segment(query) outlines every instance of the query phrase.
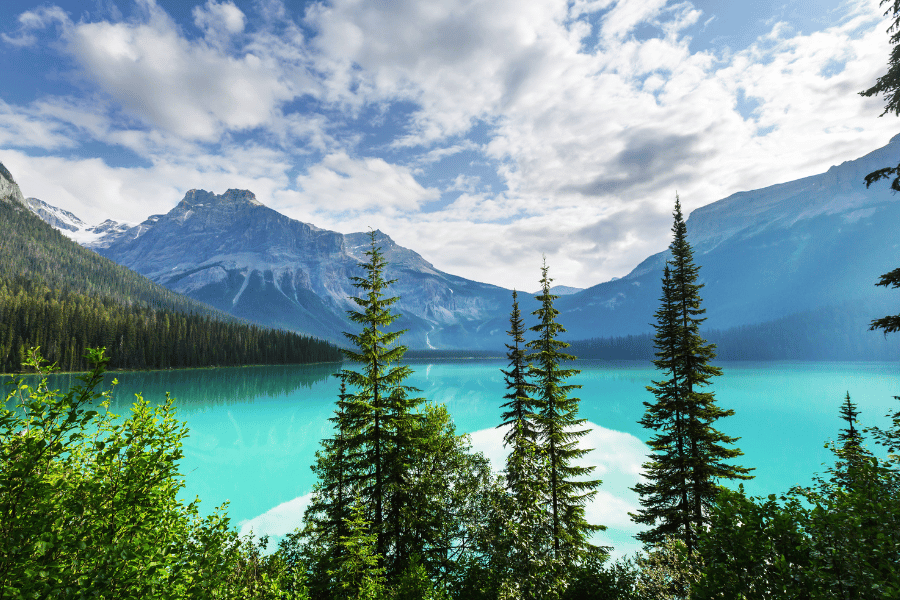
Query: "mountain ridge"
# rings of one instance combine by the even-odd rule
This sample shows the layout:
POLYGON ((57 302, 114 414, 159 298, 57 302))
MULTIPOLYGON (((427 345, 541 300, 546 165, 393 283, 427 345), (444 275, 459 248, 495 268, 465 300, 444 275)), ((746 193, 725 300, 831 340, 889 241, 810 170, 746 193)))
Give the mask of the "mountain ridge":
MULTIPOLYGON (((818 310, 832 310, 851 301, 879 307, 889 295, 873 286, 878 276, 900 263, 900 249, 890 225, 900 219, 900 206, 886 186, 866 190, 863 176, 900 156, 900 136, 895 136, 887 146, 830 168, 826 172, 754 190, 739 192, 692 211, 686 224, 700 272, 708 327, 723 330, 818 310)), ((220 195, 193 189, 166 215, 153 215, 137 226, 110 235, 111 243, 94 249, 170 288, 193 296, 232 314, 270 326, 285 327, 341 341, 343 331, 352 330, 345 311, 354 309, 349 277, 361 275, 356 264, 365 260, 368 233, 342 234, 297 221, 266 207, 248 190, 231 189, 220 195)), ((396 309, 404 315, 398 326, 409 329, 405 342, 414 349, 498 349, 506 342, 511 291, 442 272, 415 251, 399 246, 380 230, 375 234, 389 264, 389 277, 399 279, 390 293, 401 297, 396 309)), ((556 303, 568 340, 649 333, 659 299, 660 279, 667 251, 648 256, 625 276, 560 296, 556 303)), ((536 306, 533 296, 519 294, 522 313, 528 316, 536 306)))

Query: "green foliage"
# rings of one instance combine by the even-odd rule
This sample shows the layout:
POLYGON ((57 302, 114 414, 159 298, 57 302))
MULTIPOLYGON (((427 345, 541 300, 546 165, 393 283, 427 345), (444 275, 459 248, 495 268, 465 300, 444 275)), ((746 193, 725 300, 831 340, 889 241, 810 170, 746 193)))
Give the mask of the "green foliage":
POLYGON ((340 544, 342 550, 337 568, 329 573, 340 591, 338 597, 354 600, 382 600, 385 596, 385 570, 381 563, 381 558, 375 551, 377 535, 370 530, 371 524, 365 517, 365 509, 361 499, 358 495, 351 509, 351 518, 347 519, 346 525, 347 535, 341 537, 340 544))
POLYGON ((637 565, 633 560, 626 558, 609 563, 605 556, 595 555, 588 560, 570 569, 570 579, 567 589, 562 596, 563 600, 642 600, 637 593, 637 579, 641 573, 637 565))
MULTIPOLYGON (((868 89, 859 93, 863 96, 868 97, 881 94, 886 97, 886 105, 881 116, 890 113, 900 116, 900 0, 881 0, 881 6, 888 5, 884 15, 890 18, 891 23, 887 30, 890 35, 890 41, 892 45, 891 53, 888 60, 888 70, 886 74, 878 78, 876 84, 868 89)), ((896 167, 891 167, 880 169, 865 176, 867 187, 877 181, 895 176, 890 186, 896 191, 900 191, 900 164, 896 167)))
POLYGON ((702 571, 702 561, 694 554, 690 553, 683 541, 674 537, 666 537, 645 555, 638 557, 637 562, 638 572, 635 583, 635 596, 643 600, 683 600, 690 597, 690 589, 694 582, 698 580, 702 571))
MULTIPOLYGON (((155 408, 138 396, 129 417, 123 420, 108 411, 109 392, 97 392, 107 362, 101 350, 89 352, 93 370, 81 378, 81 383, 65 393, 50 389, 44 377, 35 388, 13 379, 0 415, 0 595, 5 598, 198 598, 281 597, 280 587, 287 576, 277 559, 263 559, 231 529, 222 509, 208 517, 200 518, 197 501, 185 504, 176 497, 184 485, 177 468, 187 427, 176 419, 171 398, 155 408)), ((25 361, 43 375, 50 372, 36 351, 25 361)))
POLYGON ((398 581, 393 596, 394 600, 449 600, 449 594, 434 584, 429 576, 418 555, 414 554, 398 581))
POLYGON ((703 285, 698 283, 699 266, 694 263, 679 200, 676 195, 672 242, 670 246, 671 257, 664 268, 661 304, 656 314, 657 322, 654 344, 657 350, 654 365, 666 377, 648 387, 657 400, 653 403, 645 402, 646 412, 640 424, 655 432, 649 443, 653 453, 643 466, 645 481, 632 488, 639 493, 642 507, 631 519, 651 528, 638 534, 637 538, 648 544, 658 544, 671 535, 682 540, 689 555, 693 553, 698 535, 706 526, 709 510, 719 490, 718 481, 724 479, 749 479, 749 469, 723 462, 743 455, 739 449, 724 447, 737 441, 713 428, 712 424, 719 419, 733 414, 733 410, 723 410, 715 403, 714 393, 701 391, 722 370, 708 363, 715 357, 715 346, 706 342, 698 330, 704 319, 699 292, 703 285))
POLYGON ((748 498, 742 492, 722 491, 711 512, 710 527, 701 537, 699 551, 706 564, 706 570, 694 590, 696 598, 793 598, 816 599, 897 598, 900 593, 900 474, 891 462, 882 463, 867 451, 855 423, 858 413, 848 393, 840 413, 849 426, 840 431, 839 444, 830 446, 836 458, 828 479, 816 476, 812 488, 797 487, 782 497, 748 498))
POLYGON ((478 561, 475 539, 495 482, 485 457, 472 453, 469 437, 458 435, 445 407, 424 404, 404 382, 412 370, 400 363, 407 349, 398 342, 403 332, 389 330, 398 316, 390 310, 397 298, 386 296, 392 282, 384 279, 386 263, 372 233, 368 262, 360 264, 366 276, 352 279, 361 296, 353 299, 361 310, 349 312, 350 319, 363 326, 359 334, 345 334, 354 347, 344 352, 347 358, 359 365, 358 370, 347 368, 340 373, 342 389, 333 423, 335 435, 325 440, 313 468, 318 477, 312 501, 304 517, 304 529, 297 537, 310 572, 310 586, 317 598, 338 598, 343 593, 336 578, 347 558, 347 545, 339 542, 348 536, 346 525, 350 507, 347 490, 354 489, 359 495, 359 513, 375 543, 369 560, 375 560, 390 593, 413 593, 422 577, 441 584, 427 593, 436 594, 463 585, 462 565, 478 561))
POLYGON ((182 313, 167 309, 153 309, 145 306, 121 304, 109 298, 99 298, 65 290, 59 291, 19 279, 14 282, 0 280, 0 370, 9 372, 21 370, 26 347, 42 347, 46 359, 66 370, 82 370, 89 367, 84 355, 86 348, 102 346, 114 353, 108 367, 118 369, 172 368, 261 364, 290 364, 340 360, 340 352, 327 342, 285 331, 271 330, 230 320, 217 320, 208 315, 182 313))
POLYGON ((799 488, 777 501, 773 494, 767 500, 746 498, 742 492, 723 491, 711 515, 711 527, 701 538, 699 552, 706 564, 706 569, 695 590, 694 598, 814 598, 897 598, 900 592, 900 477, 896 471, 884 467, 874 458, 859 463, 852 487, 819 479, 815 488, 799 488))

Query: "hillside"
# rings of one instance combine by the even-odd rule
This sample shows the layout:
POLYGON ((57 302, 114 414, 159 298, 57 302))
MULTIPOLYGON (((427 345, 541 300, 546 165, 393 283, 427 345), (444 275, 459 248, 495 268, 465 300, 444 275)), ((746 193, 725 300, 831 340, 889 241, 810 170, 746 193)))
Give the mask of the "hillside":
POLYGON ((0 371, 18 370, 28 347, 41 345, 46 358, 72 370, 85 367, 82 357, 85 347, 104 345, 110 350, 112 368, 150 368, 257 363, 305 362, 340 359, 334 347, 309 337, 264 330, 169 290, 69 240, 31 212, 9 171, 0 163, 0 283, 0 371))

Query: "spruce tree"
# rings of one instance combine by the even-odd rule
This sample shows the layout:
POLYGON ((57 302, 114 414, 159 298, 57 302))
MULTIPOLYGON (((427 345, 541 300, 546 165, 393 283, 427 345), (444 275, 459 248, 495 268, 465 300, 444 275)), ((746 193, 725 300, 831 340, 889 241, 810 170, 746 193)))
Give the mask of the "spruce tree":
POLYGON ((517 293, 514 289, 512 293, 512 308, 510 316, 510 329, 507 333, 512 341, 506 344, 509 370, 500 369, 504 376, 507 392, 503 399, 508 400, 502 406, 505 410, 501 417, 502 423, 497 427, 506 429, 504 436, 504 445, 511 447, 507 465, 507 479, 516 477, 515 473, 510 471, 510 466, 518 461, 513 458, 524 452, 536 442, 536 434, 534 420, 534 402, 530 396, 534 386, 527 382, 527 366, 525 350, 524 327, 517 299, 517 293))
POLYGON ((311 559, 314 574, 313 587, 324 590, 330 587, 328 574, 336 568, 343 559, 344 546, 341 540, 348 535, 347 522, 352 518, 353 490, 355 481, 353 432, 350 422, 350 412, 353 407, 347 400, 346 384, 342 380, 335 415, 328 420, 334 425, 334 436, 321 440, 322 448, 316 452, 316 462, 312 467, 317 479, 312 498, 304 514, 304 521, 308 524, 304 534, 318 550, 311 559))
POLYGON ((667 377, 648 388, 658 399, 648 407, 641 425, 662 433, 653 438, 651 446, 655 451, 645 465, 647 484, 640 484, 634 488, 641 496, 642 509, 633 517, 636 522, 652 526, 650 530, 639 534, 638 538, 650 544, 658 543, 667 534, 677 530, 690 555, 696 546, 697 537, 707 523, 709 510, 719 490, 718 481, 725 479, 750 480, 749 469, 724 462, 742 455, 740 449, 724 447, 735 443, 739 438, 726 436, 712 426, 716 420, 734 414, 734 410, 724 410, 716 404, 714 393, 700 390, 711 384, 711 378, 722 374, 721 369, 708 363, 715 358, 715 345, 705 342, 699 331, 705 309, 701 308, 699 268, 694 262, 679 199, 676 194, 672 242, 669 248, 671 256, 664 271, 662 306, 657 313, 655 344, 657 355, 656 365, 667 377))
POLYGON ((556 585, 554 579, 560 577, 551 567, 552 545, 548 543, 552 536, 552 515, 547 509, 546 499, 549 495, 547 474, 549 470, 546 452, 538 446, 538 434, 535 423, 535 403, 531 396, 534 386, 527 381, 528 368, 524 345, 524 327, 517 299, 517 294, 514 290, 510 319, 510 343, 506 344, 509 370, 501 369, 507 389, 500 428, 506 428, 503 444, 509 448, 504 475, 510 502, 502 507, 504 523, 500 528, 502 538, 495 541, 492 552, 505 554, 498 564, 493 565, 494 575, 500 578, 499 588, 508 596, 531 600, 543 598, 562 585, 556 585))
POLYGON ((581 428, 586 421, 577 417, 579 399, 568 395, 581 386, 565 383, 568 379, 578 374, 579 370, 563 368, 562 363, 575 358, 561 351, 569 345, 557 337, 566 330, 555 319, 560 312, 553 307, 553 301, 558 297, 550 293, 551 280, 545 260, 542 267, 541 292, 536 299, 542 304, 534 313, 540 322, 531 329, 539 337, 525 345, 531 352, 527 357, 530 363, 528 373, 534 385, 535 422, 541 448, 546 455, 547 469, 546 473, 552 552, 553 559, 559 565, 569 566, 577 563, 589 553, 598 549, 589 542, 590 535, 606 527, 587 523, 584 506, 594 496, 601 481, 583 479, 593 471, 593 467, 577 466, 575 462, 590 451, 578 448, 578 440, 591 430, 581 428))
POLYGON ((412 396, 415 389, 402 383, 411 373, 410 367, 399 364, 407 348, 397 342, 404 332, 387 330, 400 316, 390 310, 399 298, 386 296, 387 289, 394 281, 385 279, 386 260, 377 244, 376 233, 371 231, 368 261, 359 264, 364 276, 350 278, 361 295, 351 298, 361 309, 348 312, 350 320, 363 326, 360 333, 344 333, 354 347, 342 350, 347 359, 360 365, 358 369, 343 369, 339 375, 342 385, 336 424, 336 437, 325 441, 315 469, 320 478, 307 516, 306 537, 314 555, 318 551, 313 547, 320 541, 318 560, 324 551, 327 558, 319 569, 319 578, 323 568, 330 570, 344 548, 337 542, 345 535, 350 506, 346 490, 352 488, 358 493, 375 542, 373 553, 391 581, 403 570, 410 553, 404 520, 410 495, 409 470, 421 442, 422 418, 414 411, 423 399, 412 396))
POLYGON ((685 430, 686 413, 680 385, 681 379, 678 361, 678 345, 679 335, 677 303, 669 266, 665 264, 661 304, 655 315, 657 321, 654 342, 657 357, 653 362, 656 368, 669 378, 654 382, 646 388, 657 398, 655 402, 643 402, 647 412, 639 422, 645 429, 656 431, 648 443, 653 453, 643 466, 645 482, 639 483, 632 489, 640 495, 643 508, 631 516, 633 521, 653 527, 638 534, 636 538, 648 545, 660 545, 668 536, 676 536, 686 541, 686 532, 690 530, 689 467, 685 430))
POLYGON ((838 459, 833 470, 833 482, 845 488, 853 487, 857 475, 859 471, 861 461, 866 461, 872 455, 864 446, 862 433, 856 425, 858 420, 859 412, 848 391, 841 406, 840 413, 841 418, 847 423, 846 427, 839 431, 837 446, 833 449, 838 459))
POLYGON ((365 276, 351 278, 354 286, 362 293, 352 299, 362 310, 347 312, 352 321, 363 326, 362 333, 344 333, 356 349, 343 350, 347 359, 360 364, 360 370, 344 369, 340 375, 355 392, 348 396, 353 401, 352 429, 359 432, 354 444, 358 454, 359 482, 363 499, 367 503, 373 532, 376 536, 375 553, 385 560, 389 579, 402 569, 409 553, 402 542, 401 512, 407 495, 405 471, 409 467, 417 440, 419 417, 413 412, 423 399, 410 396, 415 389, 402 383, 412 374, 409 366, 399 364, 407 348, 397 342, 405 330, 387 331, 400 315, 390 310, 399 297, 386 297, 386 291, 395 281, 385 279, 386 259, 377 243, 376 232, 370 233, 370 248, 365 252, 369 262, 359 263, 365 276))

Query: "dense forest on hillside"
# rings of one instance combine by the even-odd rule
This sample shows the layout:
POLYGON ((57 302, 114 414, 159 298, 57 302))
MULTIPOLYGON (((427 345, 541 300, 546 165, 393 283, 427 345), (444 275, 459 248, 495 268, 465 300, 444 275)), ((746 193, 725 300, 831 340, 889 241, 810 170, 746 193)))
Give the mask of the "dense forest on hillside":
MULTIPOLYGON (((884 308, 862 303, 794 314, 770 321, 726 329, 708 329, 703 332, 704 338, 715 345, 719 360, 848 360, 885 361, 896 360, 900 354, 900 345, 896 339, 887 338, 880 333, 867 330, 873 317, 883 314, 884 308)), ((654 358, 653 334, 642 334, 571 341, 570 352, 582 359, 650 360, 654 358)))
POLYGON ((96 298, 68 290, 58 291, 19 279, 11 282, 0 280, 0 372, 19 372, 30 347, 40 347, 43 357, 65 370, 84 370, 90 367, 84 356, 87 348, 106 347, 111 357, 109 367, 115 369, 156 369, 210 366, 236 366, 254 364, 290 364, 341 360, 340 351, 327 342, 290 332, 269 329, 234 321, 220 321, 208 315, 190 314, 138 305, 124 305, 108 298, 96 298))
POLYGON ((250 325, 196 301, 174 293, 68 239, 22 206, 0 201, 0 286, 0 372, 19 371, 30 347, 40 346, 44 357, 64 370, 84 370, 90 366, 84 357, 86 348, 107 347, 112 369, 148 369, 257 364, 289 364, 340 360, 340 352, 332 345, 308 336, 250 325))
POLYGON ((109 299, 123 305, 140 305, 160 309, 215 316, 221 319, 234 319, 208 306, 171 291, 73 242, 24 207, 17 204, 0 202, 0 230, 4 231, 0 239, 0 279, 9 282, 20 278, 39 282, 51 289, 76 291, 89 296, 109 299))

